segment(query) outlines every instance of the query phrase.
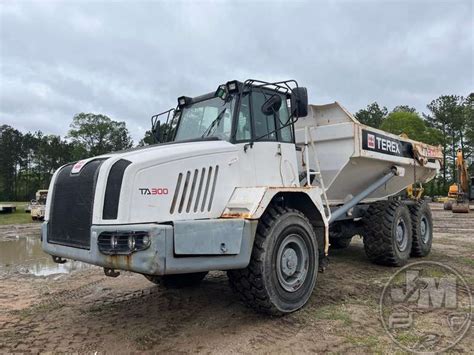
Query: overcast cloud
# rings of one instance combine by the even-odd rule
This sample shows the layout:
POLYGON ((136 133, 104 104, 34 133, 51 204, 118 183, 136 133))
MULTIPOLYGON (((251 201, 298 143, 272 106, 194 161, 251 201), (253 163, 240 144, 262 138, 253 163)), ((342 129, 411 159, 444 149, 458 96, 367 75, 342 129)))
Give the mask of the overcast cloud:
POLYGON ((215 90, 218 84, 234 79, 256 78, 269 81, 294 78, 303 86, 307 86, 311 104, 338 101, 353 112, 374 101, 391 109, 396 105, 407 104, 426 112, 426 104, 441 94, 468 95, 474 88, 474 47, 473 0, 433 1, 343 1, 307 2, 273 1, 257 2, 93 1, 22 1, 0 0, 0 124, 9 124, 23 131, 41 130, 46 133, 65 135, 73 115, 80 112, 103 113, 116 120, 125 120, 136 142, 149 127, 149 116, 174 106, 179 95, 194 96, 215 90))

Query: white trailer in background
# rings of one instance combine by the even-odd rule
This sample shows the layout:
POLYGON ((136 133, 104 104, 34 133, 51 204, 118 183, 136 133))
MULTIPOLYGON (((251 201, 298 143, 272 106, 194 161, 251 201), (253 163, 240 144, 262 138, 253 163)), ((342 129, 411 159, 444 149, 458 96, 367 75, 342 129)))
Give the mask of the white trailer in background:
POLYGON ((0 204, 0 213, 12 213, 16 211, 16 205, 12 204, 0 204))
POLYGON ((198 284, 210 270, 227 270, 231 285, 245 303, 260 312, 278 314, 293 312, 306 304, 315 286, 318 270, 326 268, 329 245, 346 247, 354 234, 362 235, 367 256, 376 263, 395 266, 402 265, 412 256, 424 256, 430 252, 432 237, 431 213, 426 202, 404 201, 389 198, 414 182, 431 180, 439 167, 439 149, 361 125, 337 103, 323 106, 308 106, 306 90, 293 81, 274 83, 248 80, 243 83, 235 80, 219 86, 215 92, 193 98, 183 96, 178 99, 178 107, 152 117, 153 134, 162 143, 143 148, 108 154, 65 165, 55 173, 51 182, 42 232, 43 248, 57 263, 72 259, 102 266, 107 276, 119 276, 118 270, 127 270, 143 274, 151 281, 170 287, 198 284), (167 119, 162 125, 160 116, 167 119))

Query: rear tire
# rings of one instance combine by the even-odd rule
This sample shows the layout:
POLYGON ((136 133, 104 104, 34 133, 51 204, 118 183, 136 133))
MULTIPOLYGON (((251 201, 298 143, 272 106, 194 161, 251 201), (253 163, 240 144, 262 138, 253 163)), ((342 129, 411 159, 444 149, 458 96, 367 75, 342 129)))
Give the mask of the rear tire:
POLYGON ((433 227, 432 214, 429 205, 426 201, 420 201, 409 207, 411 217, 413 236, 411 256, 418 257, 425 257, 430 253, 433 237, 433 227))
POLYGON ((165 275, 161 276, 157 275, 144 275, 148 280, 154 283, 162 286, 168 289, 176 289, 188 287, 194 287, 198 286, 205 277, 208 272, 198 272, 196 273, 183 274, 169 275, 165 275))
POLYGON ((310 298, 316 282, 319 258, 318 245, 315 233, 308 219, 299 210, 274 206, 270 206, 260 220, 258 226, 250 262, 246 269, 232 270, 227 272, 232 289, 237 293, 245 304, 258 312, 273 315, 281 315, 293 312, 304 306, 310 298))
POLYGON ((402 266, 408 261, 412 247, 412 225, 409 211, 406 205, 398 201, 382 201, 371 204, 366 213, 365 220, 364 247, 367 257, 373 262, 377 264, 391 266, 402 266))

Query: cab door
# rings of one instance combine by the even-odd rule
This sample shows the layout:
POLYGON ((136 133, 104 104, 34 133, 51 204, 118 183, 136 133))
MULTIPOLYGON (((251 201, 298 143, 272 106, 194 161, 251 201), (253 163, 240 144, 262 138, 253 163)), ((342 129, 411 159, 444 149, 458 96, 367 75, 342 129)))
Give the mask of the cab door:
POLYGON ((263 104, 271 94, 255 91, 242 96, 239 114, 236 125, 236 132, 235 136, 236 142, 241 148, 239 155, 241 161, 242 173, 247 177, 246 186, 275 186, 282 187, 299 186, 295 145, 292 125, 283 127, 287 122, 289 117, 286 97, 282 96, 282 104, 278 114, 266 115, 260 110, 263 104))

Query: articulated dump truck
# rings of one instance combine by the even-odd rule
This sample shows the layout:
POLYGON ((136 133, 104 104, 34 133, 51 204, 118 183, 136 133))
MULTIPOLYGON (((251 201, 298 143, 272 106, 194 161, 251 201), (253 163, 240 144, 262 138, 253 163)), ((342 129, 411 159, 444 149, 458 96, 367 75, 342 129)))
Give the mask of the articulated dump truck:
POLYGON ((354 235, 362 236, 367 257, 376 264, 401 267, 411 257, 424 257, 430 252, 433 233, 431 212, 426 202, 393 198, 413 182, 427 182, 435 176, 440 166, 440 152, 438 148, 362 125, 338 103, 319 106, 308 105, 307 91, 293 80, 274 83, 248 80, 244 82, 230 81, 210 93, 195 97, 179 96, 177 107, 152 117, 152 131, 158 143, 151 146, 107 154, 65 165, 55 172, 50 185, 42 234, 43 249, 59 264, 71 259, 104 267, 105 275, 115 277, 125 270, 141 274, 164 287, 180 287, 199 284, 210 270, 226 270, 232 288, 247 305, 260 312, 277 315, 293 312, 305 305, 315 286, 318 272, 327 268, 329 248, 346 248, 354 235))

